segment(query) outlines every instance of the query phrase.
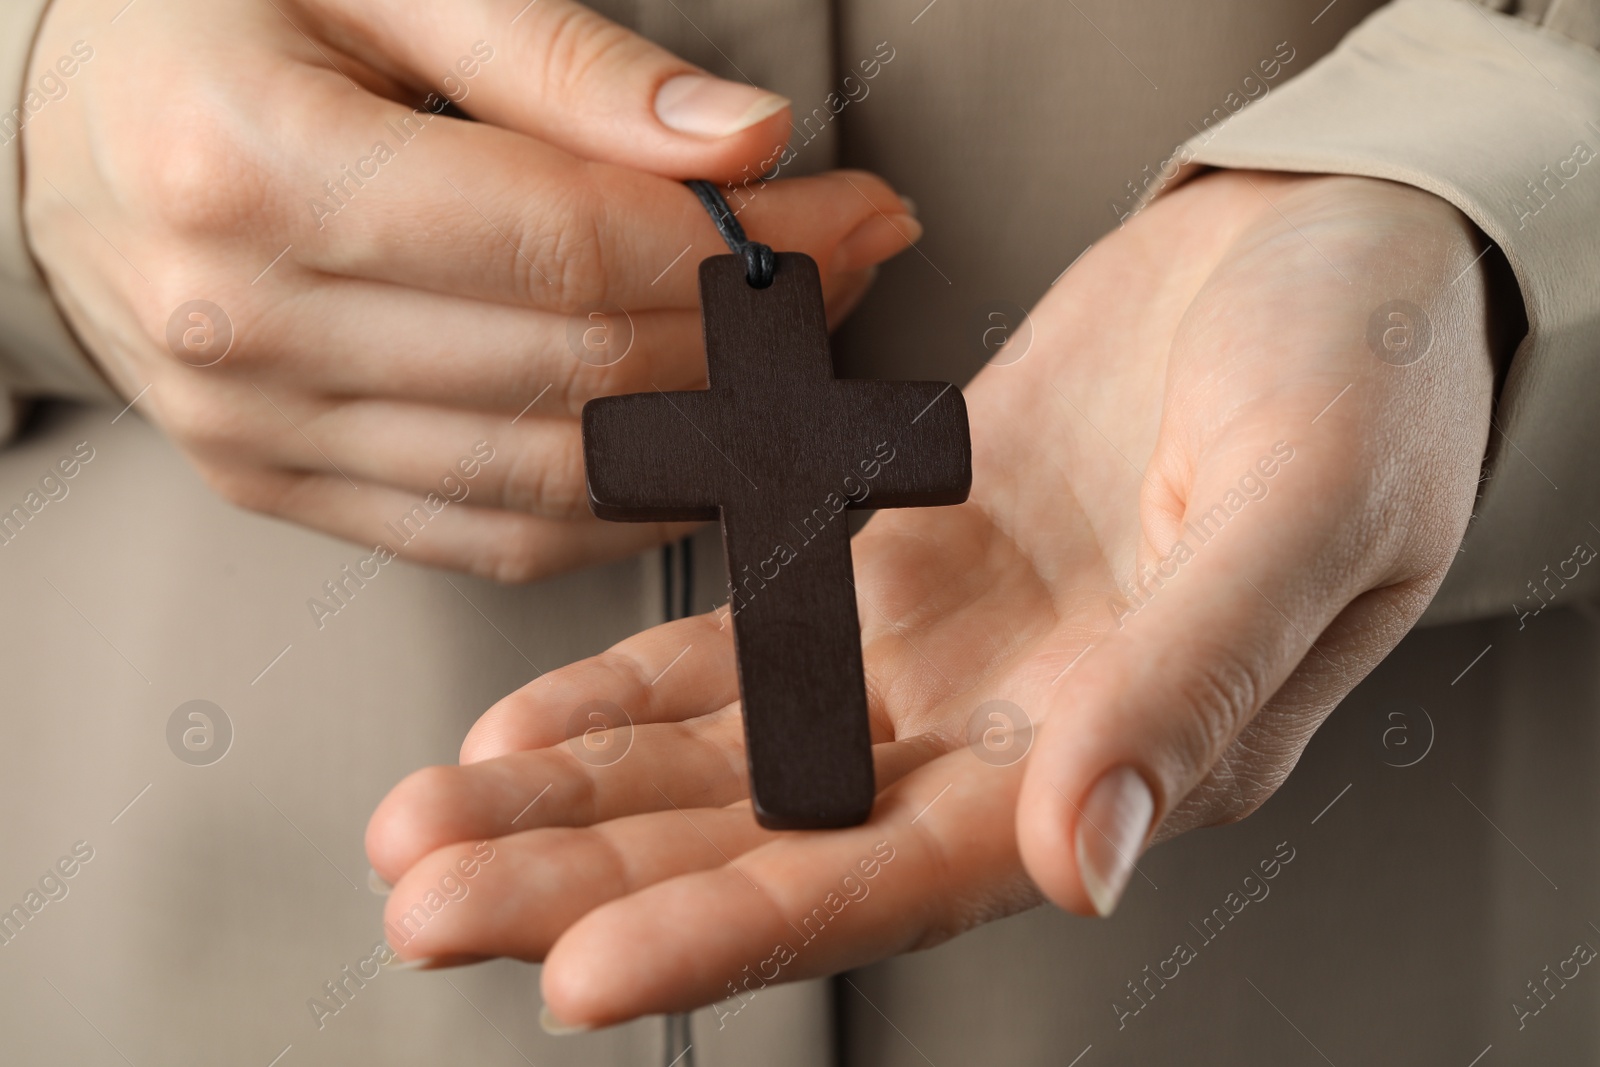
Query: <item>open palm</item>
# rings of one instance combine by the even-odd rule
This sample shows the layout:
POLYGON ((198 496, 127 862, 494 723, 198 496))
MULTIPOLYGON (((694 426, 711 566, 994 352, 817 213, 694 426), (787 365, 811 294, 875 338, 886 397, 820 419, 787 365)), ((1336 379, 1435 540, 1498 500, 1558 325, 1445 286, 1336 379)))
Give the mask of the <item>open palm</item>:
POLYGON ((758 828, 749 812, 731 633, 725 611, 655 627, 594 658, 546 675, 494 706, 465 740, 461 766, 420 770, 394 789, 368 827, 373 868, 394 884, 385 926, 399 955, 445 964, 501 954, 546 962, 542 985, 553 1016, 585 1027, 718 1001, 762 984, 826 974, 941 940, 1048 898, 1078 913, 1109 912, 1148 841, 1250 813, 1282 782, 1318 724, 1415 622, 1451 562, 1470 513, 1488 427, 1493 371, 1479 238, 1455 209, 1425 193, 1376 180, 1221 172, 1180 187, 1093 248, 1037 305, 1029 329, 966 390, 974 447, 972 496, 964 506, 878 514, 853 541, 879 794, 870 822, 847 830, 775 833, 758 828), (590 711, 622 708, 633 726, 585 735, 590 711))

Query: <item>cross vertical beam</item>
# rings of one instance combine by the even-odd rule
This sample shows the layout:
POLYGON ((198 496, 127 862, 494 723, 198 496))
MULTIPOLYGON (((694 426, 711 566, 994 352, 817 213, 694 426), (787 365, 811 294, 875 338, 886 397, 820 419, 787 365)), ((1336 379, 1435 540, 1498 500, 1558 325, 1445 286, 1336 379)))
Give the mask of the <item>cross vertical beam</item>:
POLYGON ((835 380, 818 271, 808 256, 780 252, 772 286, 751 288, 740 256, 712 256, 699 267, 710 389, 597 398, 583 410, 584 451, 591 507, 598 517, 620 521, 721 519, 754 808, 762 826, 803 829, 856 825, 868 818, 875 793, 859 626, 845 510, 961 504, 971 484, 971 460, 965 406, 958 389, 944 383, 835 380))

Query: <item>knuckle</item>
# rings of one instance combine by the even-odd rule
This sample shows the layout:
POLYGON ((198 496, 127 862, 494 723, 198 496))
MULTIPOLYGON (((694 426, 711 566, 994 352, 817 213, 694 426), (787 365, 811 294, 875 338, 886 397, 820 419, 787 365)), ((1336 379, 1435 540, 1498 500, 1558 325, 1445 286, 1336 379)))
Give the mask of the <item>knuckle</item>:
POLYGON ((1266 759, 1242 745, 1236 745, 1225 754, 1170 816, 1167 829, 1182 831, 1207 826, 1218 826, 1241 822, 1260 809, 1285 781, 1295 762, 1266 759))
POLYGON ((245 432, 233 405, 221 402, 214 390, 205 389, 195 382, 175 382, 167 383, 161 398, 160 415, 161 423, 171 437, 188 450, 208 455, 226 453, 243 440, 245 432))
POLYGON ((919 832, 906 841, 906 848, 915 850, 928 883, 942 888, 936 907, 925 909, 910 951, 921 951, 933 948, 975 928, 1035 906, 1045 898, 1037 886, 1021 869, 1004 878, 989 881, 980 891, 954 891, 964 880, 958 873, 960 864, 937 835, 923 828, 913 828, 919 832))
POLYGON ((196 461, 195 465, 204 483, 221 498, 233 505, 249 511, 265 514, 276 514, 282 499, 281 488, 262 472, 229 464, 196 461))
POLYGON ((427 818, 431 813, 451 810, 461 796, 461 778, 458 768, 441 765, 433 765, 414 771, 398 784, 391 795, 397 815, 414 819, 427 818))
POLYGON ((582 738, 575 740, 568 738, 557 747, 565 764, 552 769, 551 776, 557 786, 553 792, 560 803, 553 809, 572 814, 579 825, 591 825, 605 820, 606 814, 602 809, 601 789, 591 770, 574 755, 575 748, 583 745, 582 738))
POLYGON ((500 506, 509 510, 535 513, 558 518, 571 519, 587 513, 581 439, 575 434, 567 434, 558 443, 542 450, 520 449, 512 455, 500 493, 500 506))
POLYGON ((180 116, 167 114, 144 126, 144 141, 127 163, 131 197, 143 213, 171 231, 186 236, 239 234, 260 223, 262 202, 271 196, 272 182, 249 152, 231 123, 202 106, 180 116))
POLYGON ((133 310, 143 340, 154 347, 159 358, 172 364, 222 374, 259 364, 260 347, 239 313, 246 303, 232 286, 218 286, 215 273, 195 270, 186 264, 179 263, 155 272, 150 288, 155 296, 137 303, 133 310))
POLYGON ((1240 822, 1257 811, 1282 783, 1287 773, 1271 771, 1264 775, 1258 772, 1263 768, 1255 766, 1246 758, 1244 768, 1238 767, 1233 757, 1227 756, 1219 765, 1223 772, 1219 777, 1225 784, 1214 810, 1213 825, 1223 825, 1240 822))
POLYGON ((549 15, 546 20, 537 25, 537 37, 528 42, 540 57, 546 96, 560 97, 571 93, 574 86, 581 85, 619 64, 637 45, 638 39, 626 29, 576 4, 549 15))
POLYGON ((1231 649, 1212 645, 1201 649, 1184 681, 1183 705, 1190 713, 1183 717, 1182 731, 1185 754, 1196 768, 1209 767, 1233 742, 1239 732, 1261 706, 1264 686, 1257 673, 1231 649))
POLYGON ((491 561, 485 576, 500 584, 511 586, 524 585, 546 576, 547 568, 534 552, 508 550, 491 561))
POLYGON ((532 307, 572 315, 603 302, 606 289, 603 252, 607 195, 600 187, 605 181, 605 173, 582 161, 574 160, 554 171, 535 197, 512 205, 498 204, 488 211, 493 220, 488 222, 469 205, 462 204, 461 223, 479 236, 486 262, 497 265, 498 276, 506 279, 513 296, 532 307))
POLYGON ((558 206, 560 211, 552 216, 563 220, 561 225, 541 242, 545 248, 542 267, 528 279, 528 289, 538 286, 549 292, 549 301, 561 312, 573 314, 607 298, 607 274, 602 234, 605 228, 604 201, 589 194, 587 182, 578 181, 558 206))
MULTIPOLYGON (((573 417, 580 414, 583 404, 593 397, 626 390, 607 390, 592 384, 610 380, 618 364, 601 367, 594 367, 584 362, 575 351, 569 351, 566 358, 552 364, 551 398, 560 409, 573 417)), ((603 311, 596 314, 578 313, 572 316, 569 327, 569 346, 571 333, 591 330, 591 323, 603 330, 609 330, 611 323, 603 311)), ((587 335, 577 343, 586 343, 587 335)))
POLYGON ((532 558, 509 551, 487 560, 485 565, 475 569, 477 575, 503 585, 514 586, 527 584, 542 576, 532 558))
POLYGON ((548 546, 536 536, 528 523, 519 521, 497 539, 494 549, 474 560, 471 569, 475 575, 506 585, 522 585, 546 576, 550 569, 547 556, 548 546))
POLYGON ((1213 762, 1194 764, 1203 768, 1199 781, 1164 821, 1161 839, 1196 828, 1240 822, 1257 811, 1285 783, 1315 731, 1331 710, 1331 705, 1289 703, 1274 697, 1218 748, 1208 754, 1213 762))

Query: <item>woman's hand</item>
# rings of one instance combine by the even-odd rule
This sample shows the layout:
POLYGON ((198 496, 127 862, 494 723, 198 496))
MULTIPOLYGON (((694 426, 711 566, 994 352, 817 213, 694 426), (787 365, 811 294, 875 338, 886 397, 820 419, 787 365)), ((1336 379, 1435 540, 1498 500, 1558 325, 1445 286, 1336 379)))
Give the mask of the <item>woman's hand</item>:
POLYGON ((733 203, 756 238, 809 253, 820 263, 835 317, 864 292, 872 268, 921 232, 898 197, 875 177, 844 173, 764 185, 756 180, 788 139, 788 101, 759 89, 715 79, 569 0, 486 0, 436 5, 377 0, 54 0, 35 46, 28 82, 43 105, 24 126, 26 234, 71 325, 118 389, 149 412, 219 492, 239 504, 426 561, 513 581, 632 551, 674 529, 598 523, 586 509, 576 413, 595 394, 691 386, 703 379, 695 264, 723 248, 703 209, 677 179, 692 177, 748 182, 733 203), (456 501, 403 547, 386 531, 429 497, 456 501))
POLYGON ((557 1020, 586 1027, 714 1002, 761 983, 826 974, 936 942, 1047 898, 1078 914, 1109 913, 1148 841, 1248 815, 1285 779, 1317 725, 1416 621, 1451 563, 1472 509, 1491 411, 1493 372, 1486 286, 1476 230, 1447 203, 1408 187, 1368 179, 1217 172, 1178 189, 1097 245, 1055 285, 1033 314, 1031 348, 1005 351, 966 391, 974 444, 973 495, 962 507, 882 513, 853 542, 880 795, 869 823, 839 832, 770 833, 749 814, 730 632, 720 613, 659 626, 591 659, 544 676, 490 709, 464 742, 461 767, 420 770, 391 792, 370 823, 367 848, 376 872, 395 883, 385 925, 399 955, 445 963, 498 954, 546 961, 542 989, 557 1020), (432 892, 475 847, 490 851, 457 903, 432 892), (582 737, 592 700, 625 708, 633 728, 582 737))

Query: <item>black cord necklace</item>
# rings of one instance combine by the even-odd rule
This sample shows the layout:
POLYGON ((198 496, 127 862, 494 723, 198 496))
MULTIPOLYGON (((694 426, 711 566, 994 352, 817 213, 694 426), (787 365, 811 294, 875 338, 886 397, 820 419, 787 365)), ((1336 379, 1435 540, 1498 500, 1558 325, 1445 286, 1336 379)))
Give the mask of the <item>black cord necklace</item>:
POLYGON ((749 240, 742 226, 717 187, 711 181, 691 180, 685 183, 706 208, 719 232, 734 254, 744 258, 747 282, 754 288, 764 289, 771 286, 776 268, 776 257, 770 246, 749 240))

